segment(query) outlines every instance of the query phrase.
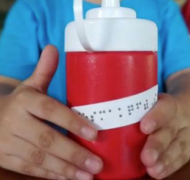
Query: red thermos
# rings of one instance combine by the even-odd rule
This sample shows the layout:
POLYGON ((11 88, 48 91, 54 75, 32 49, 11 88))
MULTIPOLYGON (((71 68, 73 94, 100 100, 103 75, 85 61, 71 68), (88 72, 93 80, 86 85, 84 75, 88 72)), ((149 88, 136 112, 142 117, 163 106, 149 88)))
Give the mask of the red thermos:
POLYGON ((66 68, 67 70, 67 92, 68 106, 95 125, 99 131, 97 140, 89 142, 81 138, 69 133, 69 137, 101 157, 104 163, 104 168, 102 172, 94 177, 97 180, 124 180, 137 178, 142 176, 147 172, 140 159, 140 154, 147 138, 140 130, 140 122, 143 116, 153 107, 157 100, 158 89, 157 82, 157 27, 153 22, 136 18, 136 13, 134 10, 120 7, 119 0, 102 0, 102 7, 89 10, 84 21, 82 17, 82 0, 75 0, 74 4, 75 22, 70 23, 66 29, 66 38, 65 47, 67 62, 66 68))

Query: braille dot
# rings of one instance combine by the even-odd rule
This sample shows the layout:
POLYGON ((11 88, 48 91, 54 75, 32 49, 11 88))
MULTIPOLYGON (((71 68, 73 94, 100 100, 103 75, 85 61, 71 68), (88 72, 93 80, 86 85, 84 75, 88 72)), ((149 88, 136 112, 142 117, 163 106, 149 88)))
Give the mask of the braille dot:
POLYGON ((102 112, 103 111, 98 112, 101 114, 102 112))
POLYGON ((128 114, 131 115, 131 113, 128 114))
POLYGON ((104 110, 103 113, 106 113, 104 110))
POLYGON ((103 120, 103 118, 100 119, 103 120))
POLYGON ((122 108, 118 108, 119 112, 121 109, 122 108))
POLYGON ((85 115, 83 112, 82 115, 85 115))
POLYGON ((91 118, 94 118, 94 116, 91 116, 91 118))
POLYGON ((130 106, 127 107, 130 108, 130 106))
POLYGON ((96 114, 96 112, 93 113, 96 114))
POLYGON ((111 112, 111 110, 108 111, 111 112))
POLYGON ((90 120, 93 122, 94 122, 94 119, 90 120))
POLYGON ((136 108, 139 109, 139 107, 136 108))
POLYGON ((122 117, 122 115, 118 116, 121 117, 122 117))

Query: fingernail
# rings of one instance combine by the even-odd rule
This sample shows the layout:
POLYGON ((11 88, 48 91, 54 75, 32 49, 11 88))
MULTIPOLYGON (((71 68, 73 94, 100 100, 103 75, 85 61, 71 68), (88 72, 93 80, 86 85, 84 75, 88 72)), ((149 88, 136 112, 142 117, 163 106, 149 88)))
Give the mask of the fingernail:
POLYGON ((153 149, 148 149, 145 151, 146 157, 151 157, 149 158, 150 160, 150 166, 154 165, 157 161, 159 157, 159 155, 158 151, 157 151, 153 149))
POLYGON ((150 122, 144 125, 144 131, 146 134, 150 134, 151 133, 156 129, 156 125, 155 121, 150 121, 150 122))
POLYGON ((51 172, 49 172, 48 175, 48 179, 57 180, 68 180, 66 178, 51 172))
POLYGON ((160 175, 159 179, 162 179, 166 177, 167 175, 167 171, 166 170, 160 175))
POLYGON ((99 161, 96 157, 96 159, 87 159, 85 163, 86 166, 91 173, 95 174, 99 172, 100 172, 100 171, 102 168, 102 163, 100 159, 99 161))
POLYGON ((59 175, 56 175, 56 180, 68 180, 66 178, 59 175))
POLYGON ((92 175, 89 174, 89 173, 79 170, 78 172, 77 170, 76 176, 77 180, 92 180, 92 175))
POLYGON ((97 135, 97 131, 92 128, 88 127, 83 127, 81 131, 82 135, 86 138, 90 140, 93 140, 97 135))
POLYGON ((164 165, 161 163, 160 163, 156 165, 154 169, 157 175, 158 174, 163 174, 164 170, 164 165))

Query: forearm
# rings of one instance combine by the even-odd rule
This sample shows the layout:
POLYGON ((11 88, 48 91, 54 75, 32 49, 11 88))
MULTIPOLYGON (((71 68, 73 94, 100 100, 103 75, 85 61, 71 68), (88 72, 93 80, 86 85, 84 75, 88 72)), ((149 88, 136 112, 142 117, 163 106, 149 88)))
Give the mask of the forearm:
POLYGON ((5 96, 11 93, 21 82, 15 79, 10 78, 6 77, 0 76, 0 97, 5 96))
POLYGON ((179 109, 184 115, 184 113, 190 117, 190 70, 186 70, 180 73, 176 74, 169 78, 166 84, 167 89, 167 93, 171 94, 172 95, 176 98, 180 105, 179 109))

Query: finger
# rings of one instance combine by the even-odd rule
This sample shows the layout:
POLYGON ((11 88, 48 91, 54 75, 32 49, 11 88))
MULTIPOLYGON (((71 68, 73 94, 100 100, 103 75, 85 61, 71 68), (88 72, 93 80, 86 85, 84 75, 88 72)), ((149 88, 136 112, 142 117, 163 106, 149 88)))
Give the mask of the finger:
POLYGON ((67 162, 49 154, 43 150, 42 150, 38 148, 26 141, 17 137, 14 137, 13 142, 9 144, 10 147, 6 146, 5 152, 14 156, 18 157, 22 159, 33 166, 41 168, 53 173, 59 175, 68 179, 86 180, 90 180, 93 178, 92 174, 86 172, 67 162), (12 151, 11 147, 15 147, 14 148, 14 151, 12 151), (24 151, 21 150, 24 149, 24 151))
MULTIPOLYGON (((86 149, 80 146, 79 145, 68 138, 64 136, 57 132, 53 129, 41 122, 36 120, 33 116, 31 119, 25 120, 22 121, 22 126, 16 126, 14 130, 13 131, 14 135, 15 135, 33 144, 38 147, 44 151, 57 157, 70 163, 75 165, 80 168, 93 174, 99 173, 101 171, 103 164, 101 159, 86 149), (34 132, 35 129, 35 134, 34 132)), ((24 116, 23 119, 25 119, 24 116)))
POLYGON ((165 127, 157 131, 151 135, 149 137, 143 149, 141 156, 142 162, 146 165, 144 166, 150 167, 155 165, 155 164, 158 160, 161 154, 165 151, 176 136, 177 132, 177 127, 174 122, 172 125, 168 126, 165 127))
POLYGON ((67 179, 49 171, 47 171, 38 167, 32 165, 17 157, 13 156, 7 155, 4 159, 3 163, 1 160, 1 167, 5 169, 19 173, 25 175, 41 178, 51 179, 58 180, 65 180, 67 179))
POLYGON ((25 85, 33 87, 35 89, 45 93, 46 92, 50 82, 57 68, 59 55, 57 49, 53 46, 48 44, 42 53, 41 57, 37 66, 36 69, 31 77, 22 83, 25 85))
POLYGON ((150 169, 147 170, 150 176, 152 176, 154 178, 161 179, 165 178, 169 176, 178 170, 187 163, 189 162, 190 158, 190 147, 188 147, 173 163, 160 174, 155 174, 155 172, 150 169))
POLYGON ((161 94, 160 96, 159 94, 159 99, 158 101, 151 111, 142 119, 141 124, 141 131, 146 134, 150 134, 157 130, 165 124, 174 117, 175 117, 177 110, 177 106, 175 101, 173 97, 167 94, 161 94))
POLYGON ((49 97, 45 95, 35 91, 30 90, 23 93, 24 98, 23 106, 28 112, 41 119, 47 120, 61 127, 66 129, 71 132, 79 136, 91 141, 95 139, 97 136, 97 131, 93 125, 92 124, 92 123, 85 119, 83 117, 72 111, 68 108, 52 98, 49 97))
POLYGON ((176 159, 178 159, 183 152, 189 147, 189 139, 188 135, 189 133, 189 129, 182 129, 178 134, 177 138, 175 138, 168 148, 167 148, 165 152, 163 152, 161 156, 155 166, 154 166, 150 168, 149 167, 149 171, 151 171, 151 173, 156 175, 158 176, 163 173, 164 173, 164 170, 168 169, 174 163, 176 159))

